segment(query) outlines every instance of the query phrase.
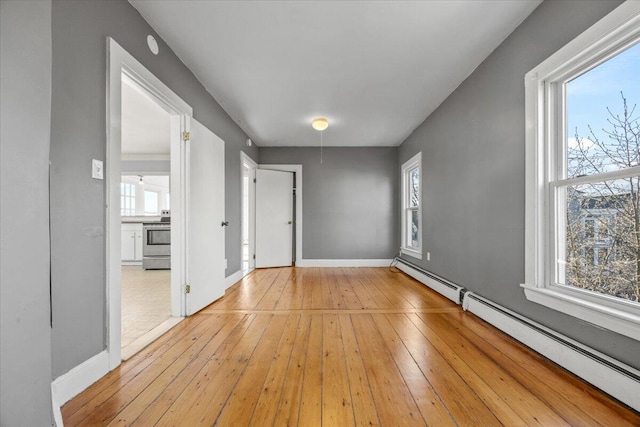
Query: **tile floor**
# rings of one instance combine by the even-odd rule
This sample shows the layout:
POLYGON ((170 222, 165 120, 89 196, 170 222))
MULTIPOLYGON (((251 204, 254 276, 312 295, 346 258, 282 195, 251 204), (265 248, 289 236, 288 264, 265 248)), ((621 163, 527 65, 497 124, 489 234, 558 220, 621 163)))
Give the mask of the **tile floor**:
POLYGON ((121 339, 122 348, 127 346, 171 317, 170 282, 170 270, 145 270, 140 266, 122 266, 121 303, 122 316, 121 339))

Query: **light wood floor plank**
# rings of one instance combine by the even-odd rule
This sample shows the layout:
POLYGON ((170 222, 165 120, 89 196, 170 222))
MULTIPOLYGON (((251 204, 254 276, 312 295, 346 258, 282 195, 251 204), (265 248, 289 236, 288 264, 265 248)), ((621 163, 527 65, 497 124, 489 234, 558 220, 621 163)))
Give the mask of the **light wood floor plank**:
POLYGON ((348 379, 356 426, 375 426, 380 425, 380 421, 377 412, 375 403, 368 380, 366 369, 363 362, 360 349, 358 345, 356 336, 350 316, 339 316, 340 327, 344 348, 348 379))
POLYGON ((425 422, 415 401, 401 373, 397 368, 392 356, 386 346, 384 338, 380 334, 371 315, 351 317, 366 370, 368 379, 374 400, 376 402, 378 415, 382 425, 423 425, 425 422))
POLYGON ((273 426, 295 426, 298 422, 299 412, 301 401, 302 390, 305 378, 304 373, 307 362, 307 352, 311 328, 311 316, 307 315, 301 314, 300 319, 287 370, 284 376, 285 380, 281 397, 276 411, 273 426))
POLYGON ((640 426, 640 415, 579 379, 401 272, 386 268, 285 268, 255 270, 227 291, 224 297, 181 323, 63 406, 62 413, 66 426, 120 425, 125 426, 322 426, 521 425, 640 426))
POLYGON ((318 426, 322 425, 322 400, 323 378, 323 358, 322 354, 323 344, 323 315, 311 315, 309 340, 307 348, 306 366, 304 372, 304 380, 300 402, 300 408, 298 420, 298 425, 303 426, 318 426))

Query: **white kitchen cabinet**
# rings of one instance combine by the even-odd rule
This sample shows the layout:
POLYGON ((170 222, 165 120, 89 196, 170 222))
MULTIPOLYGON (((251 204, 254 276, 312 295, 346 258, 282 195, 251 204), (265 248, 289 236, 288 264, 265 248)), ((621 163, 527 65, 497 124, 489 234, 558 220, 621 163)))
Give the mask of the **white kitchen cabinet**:
POLYGON ((133 263, 141 263, 142 259, 143 237, 143 229, 141 223, 121 223, 121 259, 123 262, 128 264, 133 263))

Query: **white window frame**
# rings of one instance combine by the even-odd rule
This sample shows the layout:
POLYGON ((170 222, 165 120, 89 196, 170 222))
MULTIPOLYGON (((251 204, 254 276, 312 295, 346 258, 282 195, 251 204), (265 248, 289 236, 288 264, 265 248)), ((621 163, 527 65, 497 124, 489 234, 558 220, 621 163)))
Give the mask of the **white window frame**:
POLYGON ((128 182, 121 181, 121 216, 136 216, 136 185, 128 182), (126 203, 123 203, 127 200, 130 200, 130 206, 134 206, 126 209, 126 203))
POLYGON ((421 165, 422 153, 419 152, 403 164, 401 169, 402 189, 402 224, 401 253, 418 259, 422 259, 423 236, 422 221, 422 204, 423 174, 421 165), (407 211, 415 209, 410 207, 410 203, 409 172, 418 167, 420 180, 418 199, 418 209, 417 207, 419 225, 418 248, 410 245, 407 238, 409 225, 407 219, 407 211))
MULTIPOLYGON (((640 304, 605 295, 557 284, 555 261, 560 254, 555 244, 556 204, 555 196, 559 181, 554 181, 556 172, 564 159, 564 152, 557 147, 563 147, 564 109, 563 83, 605 61, 623 50, 640 37, 640 2, 627 1, 525 75, 525 154, 526 160, 525 233, 525 283, 521 285, 528 300, 545 306, 640 341, 640 304)), ((600 174, 597 180, 618 178, 633 173, 640 173, 640 167, 600 174)), ((595 178, 589 176, 572 179, 572 185, 591 182, 595 178)))

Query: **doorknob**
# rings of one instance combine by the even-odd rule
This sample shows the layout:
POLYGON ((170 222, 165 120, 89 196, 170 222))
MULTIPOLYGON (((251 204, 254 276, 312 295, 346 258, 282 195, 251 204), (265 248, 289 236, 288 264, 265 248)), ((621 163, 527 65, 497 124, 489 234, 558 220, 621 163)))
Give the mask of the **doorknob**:
POLYGON ((292 222, 291 220, 289 221, 288 222, 289 225, 293 223, 292 222))
POLYGON ((221 226, 228 226, 229 224, 229 222, 227 221, 222 221, 221 224, 221 226))

